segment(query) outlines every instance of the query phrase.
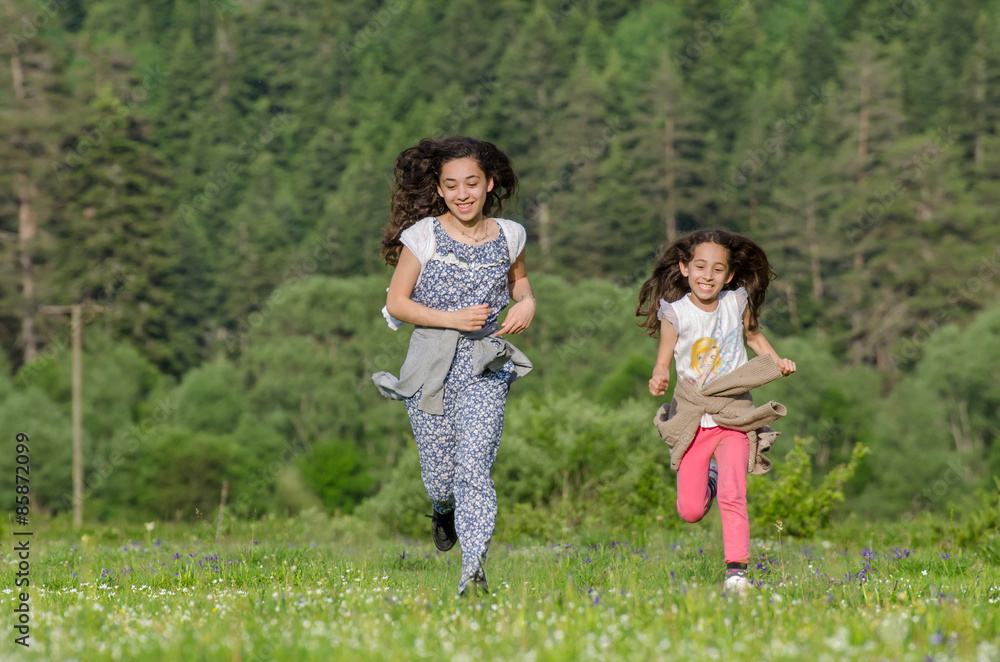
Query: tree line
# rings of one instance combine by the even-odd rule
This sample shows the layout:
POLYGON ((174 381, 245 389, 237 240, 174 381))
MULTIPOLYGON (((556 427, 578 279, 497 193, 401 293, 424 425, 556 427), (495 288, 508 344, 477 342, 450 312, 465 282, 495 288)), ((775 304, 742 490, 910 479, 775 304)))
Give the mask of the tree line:
MULTIPOLYGON (((991 389, 974 366, 955 377, 947 364, 961 342, 988 361, 996 342, 988 323, 996 304, 1000 230, 994 219, 1000 194, 1000 18, 996 0, 939 3, 871 1, 659 2, 523 0, 435 3, 424 0, 325 2, 154 0, 137 9, 115 0, 8 0, 2 5, 4 65, 0 78, 0 328, 13 402, 24 411, 62 411, 68 395, 64 322, 39 313, 39 305, 98 304, 107 308, 87 323, 89 397, 87 434, 91 462, 125 467, 133 456, 116 446, 123 426, 140 424, 165 393, 189 393, 190 409, 155 425, 143 442, 169 448, 212 448, 222 466, 245 443, 258 450, 238 458, 246 477, 269 476, 300 501, 321 494, 328 507, 346 508, 385 482, 405 448, 405 419, 389 408, 374 422, 358 419, 364 370, 401 361, 404 339, 370 346, 369 308, 382 299, 389 272, 377 259, 394 157, 422 137, 467 134, 489 139, 510 153, 523 186, 508 215, 528 228, 528 272, 561 303, 539 310, 538 335, 524 340, 548 358, 521 388, 526 399, 569 391, 613 409, 641 396, 647 349, 630 324, 634 292, 665 240, 699 227, 721 227, 745 233, 765 247, 778 275, 762 317, 771 333, 816 359, 829 374, 856 377, 861 400, 833 390, 810 406, 822 425, 788 421, 806 437, 818 468, 844 461, 861 440, 874 449, 858 471, 871 471, 883 443, 904 457, 928 443, 939 471, 960 455, 963 481, 983 479, 992 466, 991 389), (324 490, 309 469, 270 471, 282 451, 364 466, 360 484, 324 490), (205 422, 195 394, 239 383, 219 396, 217 420, 205 422), (270 336, 279 310, 307 306, 300 325, 270 336), (868 412, 864 427, 845 414, 823 413, 833 406, 868 412), (440 37, 459 24, 468 36, 440 48, 440 37), (104 360, 128 378, 99 375, 104 360), (871 413, 874 401, 892 409, 871 413)), ((901 482, 886 503, 903 509, 907 487, 901 482)), ((95 499, 115 482, 115 470, 93 488, 95 499)), ((275 487, 250 491, 274 507, 275 487)), ((47 424, 55 438, 66 422, 58 412, 47 424)))

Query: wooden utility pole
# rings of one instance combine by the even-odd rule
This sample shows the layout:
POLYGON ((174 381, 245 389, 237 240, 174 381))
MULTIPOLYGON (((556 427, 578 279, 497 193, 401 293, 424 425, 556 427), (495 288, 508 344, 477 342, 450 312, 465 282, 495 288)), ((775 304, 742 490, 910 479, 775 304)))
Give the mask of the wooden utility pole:
POLYGON ((104 306, 92 304, 75 304, 68 306, 39 306, 39 313, 50 315, 61 315, 70 314, 72 341, 72 470, 73 496, 73 528, 79 528, 83 522, 83 485, 82 412, 82 313, 85 308, 89 312, 101 312, 105 310, 104 306))

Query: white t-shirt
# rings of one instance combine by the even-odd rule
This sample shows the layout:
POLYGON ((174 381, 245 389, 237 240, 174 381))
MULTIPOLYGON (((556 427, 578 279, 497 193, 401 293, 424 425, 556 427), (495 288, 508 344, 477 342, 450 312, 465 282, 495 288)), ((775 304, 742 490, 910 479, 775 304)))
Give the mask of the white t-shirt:
MULTIPOLYGON (((711 312, 704 311, 691 302, 689 294, 669 304, 661 298, 657 318, 665 319, 674 325, 677 335, 677 340, 674 350, 674 362, 678 378, 683 379, 700 390, 711 381, 743 365, 748 361, 744 341, 742 316, 747 303, 748 295, 743 287, 733 290, 726 290, 720 293, 717 308, 711 312)), ((717 425, 709 414, 702 416, 701 427, 713 427, 717 425)))

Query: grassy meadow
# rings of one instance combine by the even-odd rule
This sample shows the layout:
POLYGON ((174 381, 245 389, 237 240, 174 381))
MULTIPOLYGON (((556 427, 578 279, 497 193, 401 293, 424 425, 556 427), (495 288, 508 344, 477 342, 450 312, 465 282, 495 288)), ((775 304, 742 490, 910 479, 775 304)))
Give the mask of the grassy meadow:
POLYGON ((0 646, 2 659, 77 660, 469 660, 969 660, 991 662, 1000 659, 1000 581, 995 548, 958 549, 924 523, 905 527, 842 524, 809 540, 752 539, 751 578, 758 587, 746 598, 723 595, 721 538, 717 519, 677 530, 654 528, 622 534, 565 530, 549 540, 494 539, 488 569, 492 595, 460 600, 455 593, 460 552, 437 553, 429 539, 375 539, 363 522, 308 514, 299 517, 237 524, 217 543, 214 524, 166 524, 90 527, 76 533, 58 522, 35 527, 31 544, 30 651, 14 643, 16 555, 5 549, 2 570, 8 578, 7 635, 0 646))

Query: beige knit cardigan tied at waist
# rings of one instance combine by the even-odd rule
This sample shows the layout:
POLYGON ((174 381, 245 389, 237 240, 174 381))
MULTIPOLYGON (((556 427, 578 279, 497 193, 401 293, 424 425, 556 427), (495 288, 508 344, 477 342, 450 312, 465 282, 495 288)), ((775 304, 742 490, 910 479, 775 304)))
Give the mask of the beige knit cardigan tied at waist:
POLYGON ((779 433, 768 425, 787 413, 785 405, 772 401, 755 408, 749 390, 782 377, 781 372, 770 355, 762 355, 709 383, 700 391, 684 380, 677 380, 671 403, 662 405, 653 420, 660 435, 670 448, 671 468, 675 471, 697 432, 703 414, 709 413, 718 425, 747 433, 750 447, 748 474, 762 474, 770 470, 771 462, 765 455, 779 433))

